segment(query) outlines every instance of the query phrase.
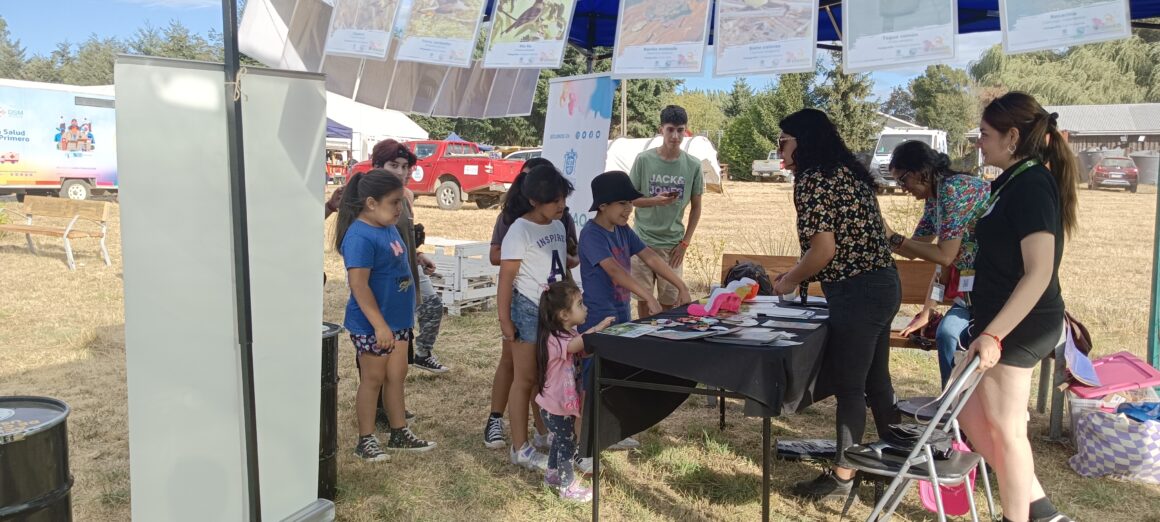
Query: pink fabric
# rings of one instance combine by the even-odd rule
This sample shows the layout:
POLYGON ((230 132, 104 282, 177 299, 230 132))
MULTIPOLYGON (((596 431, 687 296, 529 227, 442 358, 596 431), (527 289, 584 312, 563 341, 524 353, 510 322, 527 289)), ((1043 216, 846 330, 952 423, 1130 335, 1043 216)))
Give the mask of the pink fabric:
MULTIPOLYGON (((974 489, 977 468, 969 471, 967 483, 953 486, 940 486, 940 492, 946 514, 956 516, 966 515, 970 512, 971 495, 974 489)), ((929 511, 937 513, 937 505, 932 484, 927 481, 918 481, 920 499, 924 507, 929 511)), ((968 452, 972 449, 963 442, 955 441, 952 445, 953 449, 963 452, 968 452)))
POLYGON ((731 292, 719 294, 707 307, 698 303, 693 303, 688 306, 687 310, 690 315, 699 317, 715 315, 721 311, 739 312, 741 300, 737 294, 731 292))
POLYGON ((576 365, 577 355, 568 353, 567 348, 568 343, 579 334, 574 331, 566 335, 553 335, 547 340, 548 359, 543 390, 535 399, 537 404, 553 415, 566 416, 579 416, 581 411, 581 403, 576 384, 576 365))

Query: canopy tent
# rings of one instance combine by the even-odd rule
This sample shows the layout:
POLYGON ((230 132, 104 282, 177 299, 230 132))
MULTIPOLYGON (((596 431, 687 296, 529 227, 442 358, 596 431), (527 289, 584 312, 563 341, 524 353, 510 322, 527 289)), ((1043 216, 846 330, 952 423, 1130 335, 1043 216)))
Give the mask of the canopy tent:
MULTIPOLYGON (((713 192, 722 193, 721 176, 721 168, 715 147, 709 139, 703 136, 684 137, 680 148, 701 162, 705 190, 713 192)), ((658 136, 651 138, 618 138, 609 142, 607 151, 605 171, 619 170, 626 172, 630 172, 633 162, 640 153, 650 149, 659 147, 663 141, 662 137, 658 136)))
POLYGON ((327 118, 326 130, 328 139, 343 139, 350 140, 353 136, 351 128, 341 124, 329 118, 327 118))

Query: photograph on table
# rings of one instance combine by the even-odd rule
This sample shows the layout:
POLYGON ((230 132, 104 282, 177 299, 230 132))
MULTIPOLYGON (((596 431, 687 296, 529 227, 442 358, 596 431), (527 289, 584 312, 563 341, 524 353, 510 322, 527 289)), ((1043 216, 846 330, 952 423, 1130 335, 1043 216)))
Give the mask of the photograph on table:
POLYGON ((675 74, 694 74, 702 71, 709 26, 711 4, 710 0, 624 0, 620 5, 612 73, 614 77, 669 76, 675 74))
POLYGON ((788 73, 813 71, 814 64, 818 9, 816 0, 719 0, 717 5, 714 47, 715 56, 714 75, 719 76, 764 73, 788 73))
POLYGON ((484 60, 484 67, 527 68, 555 68, 560 66, 577 0, 511 0, 496 2, 491 18, 492 22, 484 60))
POLYGON ((329 55, 385 60, 388 52, 391 35, 399 5, 399 0, 344 0, 336 3, 332 16, 325 51, 329 55))

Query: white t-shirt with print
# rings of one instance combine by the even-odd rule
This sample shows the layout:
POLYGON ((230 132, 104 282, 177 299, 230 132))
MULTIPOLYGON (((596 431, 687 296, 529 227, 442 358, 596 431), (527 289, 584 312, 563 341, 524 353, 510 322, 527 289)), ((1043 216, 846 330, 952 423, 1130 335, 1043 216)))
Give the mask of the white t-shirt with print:
POLYGON ((520 260, 521 264, 514 284, 516 291, 538 304, 541 295, 548 285, 564 279, 567 257, 565 227, 561 221, 555 220, 546 225, 539 225, 520 217, 512 224, 504 238, 501 248, 501 259, 505 261, 512 260, 520 260))

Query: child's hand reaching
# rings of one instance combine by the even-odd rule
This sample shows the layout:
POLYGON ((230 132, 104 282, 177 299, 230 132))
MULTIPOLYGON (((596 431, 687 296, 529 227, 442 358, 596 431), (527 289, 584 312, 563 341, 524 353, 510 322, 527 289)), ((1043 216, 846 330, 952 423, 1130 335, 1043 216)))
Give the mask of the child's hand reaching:
POLYGON ((658 300, 654 297, 650 296, 646 303, 650 315, 656 315, 662 312, 662 308, 658 300))
POLYGON ((608 316, 602 321, 588 330, 589 331, 585 333, 592 333, 599 332, 607 328, 612 325, 615 320, 615 316, 608 316))

